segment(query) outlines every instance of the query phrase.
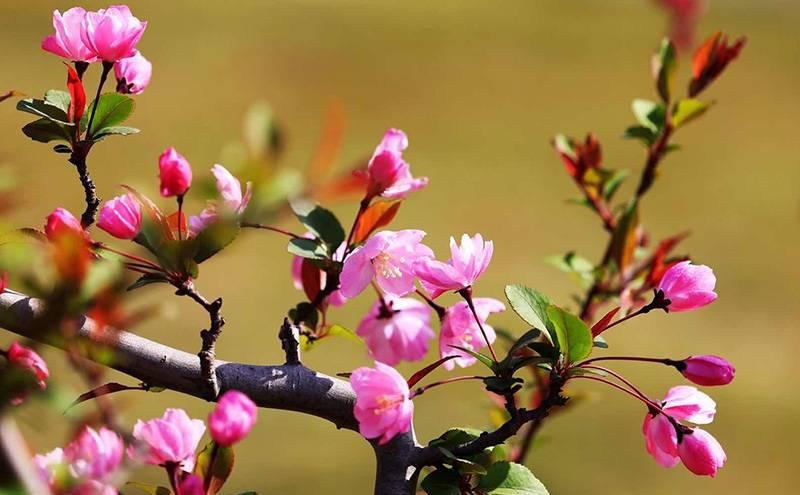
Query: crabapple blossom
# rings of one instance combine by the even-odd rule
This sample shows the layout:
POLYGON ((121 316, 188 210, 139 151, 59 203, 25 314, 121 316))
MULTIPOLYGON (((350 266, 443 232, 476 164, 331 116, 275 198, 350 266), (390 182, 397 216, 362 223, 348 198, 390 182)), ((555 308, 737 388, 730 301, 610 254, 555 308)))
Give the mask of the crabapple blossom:
POLYGON ((406 197, 408 193, 418 190, 426 186, 428 182, 427 177, 414 178, 411 174, 409 164, 403 160, 402 153, 408 146, 408 140, 406 135, 403 131, 396 129, 388 129, 367 165, 367 177, 369 182, 367 192, 367 199, 379 196, 389 199, 401 199, 406 197))
POLYGON ((706 394, 691 386, 682 385, 673 387, 668 391, 662 402, 662 410, 667 414, 678 420, 685 420, 697 424, 707 424, 712 422, 716 413, 716 403, 706 394))
POLYGON ((88 49, 99 59, 105 62, 114 62, 134 55, 136 46, 140 40, 147 26, 147 22, 141 21, 132 14, 126 5, 118 5, 92 12, 87 12, 81 24, 81 39, 88 49))
POLYGON ((80 7, 74 7, 67 10, 62 14, 58 9, 53 12, 53 23, 55 34, 47 36, 41 43, 42 49, 72 61, 83 62, 93 62, 97 59, 94 51, 87 46, 82 39, 81 33, 86 11, 80 7))
POLYGON ((493 241, 483 241, 481 234, 477 234, 471 238, 465 234, 461 237, 461 245, 457 244, 454 238, 450 238, 451 259, 446 263, 433 259, 424 258, 417 261, 414 270, 421 283, 434 299, 447 291, 458 291, 472 286, 486 269, 492 257, 493 251, 493 241))
POLYGON ((671 468, 678 464, 680 460, 677 454, 677 432, 668 417, 663 414, 658 413, 654 416, 648 413, 645 418, 643 428, 643 432, 645 436, 647 452, 662 466, 666 468, 671 468))
POLYGON ((179 464, 184 471, 191 471, 194 465, 194 456, 199 442, 204 433, 206 428, 202 421, 197 419, 190 419, 185 410, 168 408, 161 418, 156 418, 145 422, 138 420, 133 429, 133 437, 141 443, 141 450, 135 446, 130 446, 127 453, 131 458, 152 465, 163 465, 167 463, 179 464))
POLYGON ((202 478, 200 476, 193 474, 189 474, 182 479, 177 489, 177 495, 205 495, 206 492, 202 478))
MULTIPOLYGON (((217 164, 211 170, 216 180, 216 187, 222 199, 224 207, 223 212, 231 213, 237 216, 242 214, 246 208, 252 196, 252 185, 248 181, 243 192, 240 181, 221 165, 217 164)), ((215 204, 209 204, 199 215, 190 217, 188 222, 191 235, 196 235, 203 230, 209 225, 217 221, 220 215, 219 207, 215 204)))
POLYGON ((133 56, 121 59, 115 62, 114 67, 115 77, 117 81, 117 92, 124 94, 133 94, 137 95, 143 93, 149 84, 152 76, 152 63, 148 60, 137 50, 133 56))
POLYGON ((62 232, 69 231, 84 234, 84 231, 79 220, 74 215, 64 208, 57 208, 46 218, 45 233, 48 239, 52 240, 62 232))
POLYGON ((677 367, 686 378, 694 383, 704 386, 712 386, 725 385, 729 383, 734 379, 735 373, 735 369, 733 365, 722 357, 711 355, 703 355, 699 356, 693 356, 677 363, 677 367))
POLYGON ((666 271, 661 280, 658 288, 670 302, 666 309, 672 312, 678 312, 694 310, 709 304, 716 300, 717 295, 714 291, 716 279, 711 268, 703 265, 692 265, 690 261, 684 261, 674 265, 666 271))
POLYGON ((77 478, 86 480, 105 481, 119 468, 124 450, 124 445, 121 437, 116 433, 104 427, 95 430, 88 426, 83 428, 76 438, 64 448, 64 457, 69 464, 72 474, 77 478))
POLYGON ((245 394, 236 390, 229 390, 220 397, 214 410, 209 414, 208 421, 209 432, 213 440, 218 444, 224 446, 229 446, 240 441, 247 436, 255 424, 257 417, 257 408, 254 402, 245 394))
POLYGON ((694 474, 714 477, 719 468, 723 467, 727 459, 726 455, 722 447, 714 437, 705 431, 699 428, 694 428, 689 432, 683 434, 678 446, 677 451, 680 458, 686 468, 694 474))
POLYGON ((410 392, 406 381, 394 368, 380 362, 375 362, 375 368, 362 367, 353 371, 350 380, 356 396, 354 414, 359 423, 359 431, 365 437, 371 439, 380 438, 379 444, 385 444, 398 434, 407 432, 410 428, 414 409, 410 396, 410 392))
POLYGON ((27 347, 21 345, 15 341, 11 343, 6 354, 7 359, 9 364, 25 370, 31 373, 36 378, 37 382, 41 389, 46 389, 46 381, 49 377, 49 370, 45 361, 33 350, 27 347))
POLYGON ((340 278, 340 290, 345 297, 351 298, 361 293, 374 278, 378 286, 388 295, 400 297, 407 295, 414 290, 414 263, 421 259, 425 259, 433 256, 432 250, 420 242, 426 234, 420 230, 402 230, 400 231, 385 231, 377 233, 362 246, 356 249, 345 259, 340 278))
POLYGON ((425 303, 409 298, 398 298, 390 296, 378 301, 360 323, 356 331, 364 340, 372 357, 381 362, 393 366, 402 361, 419 361, 427 354, 429 342, 435 335, 430 323, 432 310, 425 303))
MULTIPOLYGON (((444 363, 445 368, 452 370, 456 364, 462 368, 471 366, 478 360, 474 357, 452 346, 457 346, 476 351, 486 347, 486 342, 481 333, 480 328, 466 301, 460 301, 447 309, 443 319, 439 339, 440 357, 453 356, 459 356, 444 363)), ((477 316, 480 320, 490 345, 496 338, 496 332, 486 321, 491 313, 501 312, 505 310, 504 304, 498 300, 490 298, 474 298, 473 302, 477 316)))
POLYGON ((192 180, 192 170, 190 165, 186 158, 182 155, 173 147, 169 147, 160 155, 159 161, 160 192, 163 197, 180 196, 184 195, 191 186, 192 180))
POLYGON ((62 466, 66 466, 66 462, 64 456, 64 451, 60 448, 56 448, 46 454, 36 454, 33 458, 33 463, 37 470, 40 478, 52 489, 55 485, 57 480, 56 477, 56 471, 62 466))
POLYGON ((105 203, 100 211, 97 223, 98 227, 107 232, 114 237, 125 240, 130 240, 136 237, 141 229, 142 219, 141 205, 137 199, 128 193, 109 200, 105 203))

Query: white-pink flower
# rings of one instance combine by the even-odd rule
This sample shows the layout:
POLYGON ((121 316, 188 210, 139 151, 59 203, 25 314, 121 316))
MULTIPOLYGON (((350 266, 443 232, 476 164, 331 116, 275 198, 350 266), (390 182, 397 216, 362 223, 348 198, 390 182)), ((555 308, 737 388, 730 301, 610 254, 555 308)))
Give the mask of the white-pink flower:
POLYGON ((94 62, 96 58, 95 54, 83 41, 81 37, 82 27, 86 13, 85 9, 78 7, 74 7, 67 10, 62 14, 56 9, 53 13, 53 23, 55 34, 47 36, 42 42, 41 47, 42 49, 72 61, 87 62, 94 62))
POLYGON ((403 131, 396 129, 388 129, 368 164, 367 171, 368 185, 367 198, 381 196, 388 199, 401 199, 406 197, 408 193, 418 190, 426 186, 428 182, 427 177, 414 178, 411 174, 409 164, 403 160, 402 153, 408 146, 408 139, 403 131))
POLYGON ((384 444, 388 442, 398 434, 408 432, 412 422, 414 406, 410 398, 410 393, 406 380, 392 367, 379 362, 375 362, 375 368, 362 367, 353 371, 350 381, 356 395, 354 414, 359 424, 359 432, 368 439, 380 438, 379 444, 384 444))
POLYGON ((487 268, 493 253, 493 241, 483 241, 481 234, 477 234, 471 238, 464 233, 459 246, 451 236, 450 243, 451 257, 447 263, 427 258, 418 260, 415 266, 415 273, 423 286, 431 295, 434 299, 446 291, 457 291, 472 286, 487 268))
POLYGON ((184 410, 171 408, 166 410, 162 417, 153 419, 145 422, 138 420, 133 429, 133 437, 140 442, 140 446, 130 446, 127 452, 131 458, 152 465, 163 465, 167 463, 179 464, 184 471, 191 471, 194 465, 194 457, 198 444, 204 433, 206 428, 202 420, 190 419, 184 410))
POLYGON ((711 268, 703 265, 692 265, 690 261, 684 261, 674 265, 666 271, 661 280, 658 288, 670 302, 667 309, 671 312, 678 312, 694 310, 709 304, 716 300, 717 295, 714 291, 716 278, 711 268))
POLYGON ((433 256, 432 250, 420 242, 426 234, 420 230, 403 230, 401 231, 383 231, 376 234, 362 246, 356 249, 345 259, 340 278, 340 290, 345 297, 351 298, 361 293, 369 284, 373 277, 379 287, 388 295, 400 297, 407 295, 414 290, 414 263, 421 259, 433 256))
POLYGON ((64 448, 64 458, 68 461, 73 475, 80 479, 106 482, 119 467, 122 460, 124 445, 121 437, 113 431, 104 427, 97 430, 85 426, 76 438, 64 448))
POLYGON ((98 59, 107 62, 115 62, 121 59, 133 56, 137 45, 147 26, 147 22, 143 22, 134 16, 126 5, 118 5, 92 12, 87 12, 81 25, 81 38, 83 42, 98 59))
POLYGON ((148 60, 137 50, 133 56, 118 60, 114 65, 115 77, 117 81, 117 92, 124 94, 132 94, 137 95, 143 93, 149 84, 152 76, 152 63, 148 60))
POLYGON ((191 236, 195 236, 209 225, 218 220, 220 214, 228 214, 240 216, 247 207, 252 196, 252 184, 247 182, 245 189, 242 189, 240 181, 221 165, 215 164, 211 171, 216 180, 216 187, 222 200, 222 207, 214 203, 210 203, 199 215, 190 217, 188 223, 191 236))
MULTIPOLYGON (((445 368, 452 370, 456 364, 462 368, 471 366, 476 362, 476 358, 452 346, 462 347, 474 351, 478 351, 487 346, 485 341, 478 325, 466 301, 460 301, 447 309, 442 324, 439 341, 440 357, 459 356, 444 363, 445 368)), ((496 340, 496 332, 486 321, 491 313, 501 312, 505 310, 504 304, 496 299, 488 298, 474 298, 473 304, 490 344, 496 340)))
POLYGON ((424 358, 428 350, 430 341, 435 335, 430 323, 431 317, 431 309, 425 304, 412 298, 399 298, 388 296, 383 301, 378 300, 361 322, 357 329, 357 334, 364 339, 371 356, 378 361, 393 366, 402 361, 418 361, 424 358))

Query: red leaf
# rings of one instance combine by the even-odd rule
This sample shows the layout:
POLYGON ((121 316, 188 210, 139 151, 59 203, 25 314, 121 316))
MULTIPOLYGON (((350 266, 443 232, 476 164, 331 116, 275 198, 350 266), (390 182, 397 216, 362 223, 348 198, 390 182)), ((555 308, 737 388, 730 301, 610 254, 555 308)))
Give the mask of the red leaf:
POLYGON ((703 43, 694 54, 692 66, 692 79, 689 86, 689 96, 694 97, 702 91, 721 74, 730 62, 736 59, 747 41, 745 37, 738 38, 733 44, 729 44, 727 36, 717 31, 703 43))
POLYGON ((166 217, 166 221, 169 226, 171 230, 177 232, 180 223, 180 228, 184 239, 188 230, 186 214, 180 211, 180 221, 179 218, 179 212, 176 212, 166 217))
POLYGON ((321 290, 322 280, 321 281, 322 274, 321 270, 308 259, 303 259, 301 267, 301 278, 303 289, 310 302, 313 302, 321 290))
POLYGON ((608 326, 611 322, 616 314, 621 308, 617 307, 610 311, 591 327, 591 332, 593 337, 600 335, 608 326))
POLYGON ((690 234, 685 232, 661 241, 655 251, 646 282, 650 286, 656 286, 660 281, 665 271, 675 263, 664 264, 664 261, 667 255, 684 239, 690 234))
POLYGON ((341 146, 345 127, 345 112, 342 103, 338 101, 334 101, 329 106, 326 113, 321 136, 310 165, 307 175, 311 184, 316 184, 320 183, 330 170, 341 146))
POLYGON ((376 230, 389 224, 393 220, 397 213, 401 204, 400 200, 393 202, 377 202, 372 205, 362 214, 356 227, 353 239, 355 243, 360 243, 364 241, 376 230))
POLYGON ((313 187, 311 192, 313 196, 322 203, 358 195, 363 195, 368 183, 368 178, 366 174, 366 161, 363 165, 358 167, 345 175, 336 177, 317 186, 313 187))
POLYGON ((110 382, 82 394, 72 403, 68 407, 65 412, 77 405, 83 402, 105 395, 127 390, 145 390, 144 386, 129 386, 114 382, 110 382))
POLYGON ((407 381, 409 388, 411 388, 433 371, 438 367, 447 361, 459 356, 452 355, 440 359, 413 374, 407 381))
POLYGON ((71 98, 67 113, 69 122, 78 124, 80 121, 85 109, 86 101, 86 94, 81 80, 76 71, 71 66, 67 65, 68 74, 67 81, 67 85, 71 98))

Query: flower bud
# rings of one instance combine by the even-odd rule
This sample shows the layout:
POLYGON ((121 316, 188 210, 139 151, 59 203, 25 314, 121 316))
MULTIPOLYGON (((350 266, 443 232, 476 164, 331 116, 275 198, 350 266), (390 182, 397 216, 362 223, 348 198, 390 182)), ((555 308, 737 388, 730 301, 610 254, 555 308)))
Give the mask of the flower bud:
POLYGON ((129 240, 135 238, 140 230, 142 221, 141 206, 138 200, 129 194, 116 197, 106 202, 100 211, 97 223, 98 227, 115 237, 120 239, 129 240))
POLYGON ((105 62, 114 62, 134 55, 136 46, 143 34, 147 26, 147 22, 143 22, 132 15, 128 7, 124 5, 110 7, 106 9, 101 9, 96 12, 86 12, 85 16, 81 25, 81 38, 83 42, 97 58, 105 62))
POLYGON ((48 239, 52 240, 57 236, 64 232, 70 231, 82 234, 83 235, 84 231, 78 219, 67 210, 63 208, 57 208, 46 218, 45 233, 48 239))
POLYGON ((247 436, 252 429, 257 419, 257 407, 251 399, 243 393, 236 390, 231 390, 224 393, 220 398, 214 410, 209 414, 208 423, 211 437, 218 445, 229 446, 240 441, 247 436))
POLYGON ((703 386, 712 386, 725 385, 729 383, 734 379, 735 373, 735 369, 733 365, 722 357, 711 355, 704 355, 702 356, 692 356, 682 361, 678 362, 677 368, 687 379, 696 384, 703 386))
POLYGON ((117 92, 124 94, 141 94, 146 88, 149 85, 152 73, 152 64, 137 50, 133 56, 121 59, 116 62, 114 66, 114 70, 117 81, 117 92))
POLYGON ((678 312, 694 310, 709 304, 716 300, 717 295, 714 291, 716 279, 711 268, 703 265, 692 265, 690 261, 683 261, 669 268, 663 276, 658 288, 669 301, 667 308, 670 312, 678 312))
POLYGON ((7 352, 7 359, 9 364, 26 370, 34 375, 39 385, 43 389, 47 387, 45 381, 49 378, 49 371, 46 363, 36 352, 31 349, 21 345, 14 341, 10 346, 7 352))
POLYGON ((693 473, 698 475, 714 477, 719 468, 723 467, 726 461, 726 454, 717 440, 710 434, 699 428, 694 428, 691 433, 684 433, 678 447, 678 455, 685 466, 693 473))
POLYGON ((176 151, 174 147, 170 147, 163 152, 159 158, 160 192, 163 197, 178 196, 184 195, 190 187, 192 182, 192 172, 190 164, 181 154, 176 151))

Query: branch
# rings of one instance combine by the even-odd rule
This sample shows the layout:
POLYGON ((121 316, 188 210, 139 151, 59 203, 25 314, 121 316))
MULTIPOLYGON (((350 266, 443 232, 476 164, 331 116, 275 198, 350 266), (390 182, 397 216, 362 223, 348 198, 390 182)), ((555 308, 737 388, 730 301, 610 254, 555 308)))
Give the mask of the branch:
POLYGON ((92 141, 85 141, 76 144, 68 161, 75 166, 78 173, 81 184, 83 186, 86 206, 84 211, 81 216, 81 223, 84 228, 91 226, 94 222, 101 202, 96 193, 96 187, 90 175, 86 161, 87 156, 92 145, 92 141))

